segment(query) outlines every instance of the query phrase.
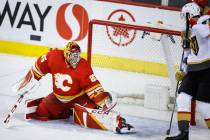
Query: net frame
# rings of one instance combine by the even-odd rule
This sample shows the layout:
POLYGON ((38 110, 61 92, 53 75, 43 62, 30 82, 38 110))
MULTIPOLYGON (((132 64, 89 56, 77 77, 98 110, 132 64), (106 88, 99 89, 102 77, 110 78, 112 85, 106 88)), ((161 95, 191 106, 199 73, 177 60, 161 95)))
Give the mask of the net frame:
POLYGON ((131 29, 135 30, 139 30, 148 32, 159 33, 160 33, 164 36, 161 36, 162 39, 160 40, 162 45, 163 45, 163 49, 166 59, 167 66, 168 68, 169 74, 172 90, 173 94, 174 92, 175 94, 176 82, 174 78, 175 73, 174 70, 172 70, 174 66, 171 64, 170 63, 171 60, 170 55, 170 51, 167 46, 169 44, 168 41, 167 37, 164 35, 172 35, 181 36, 181 31, 179 31, 170 25, 167 25, 161 24, 161 26, 157 27, 157 25, 149 23, 145 23, 144 25, 137 25, 133 23, 131 23, 115 22, 107 20, 102 20, 94 19, 89 22, 88 40, 87 53, 87 60, 90 65, 91 65, 92 46, 93 38, 92 39, 93 33, 93 26, 95 25, 99 25, 117 27, 131 29))
MULTIPOLYGON (((90 65, 91 65, 92 46, 93 40, 93 26, 96 25, 111 26, 115 27, 126 28, 130 29, 146 31, 156 33, 162 33, 161 40, 160 39, 162 46, 163 44, 164 51, 166 59, 170 59, 170 54, 166 53, 171 51, 167 50, 168 40, 165 35, 172 35, 181 36, 181 31, 178 30, 169 25, 161 25, 161 27, 156 27, 156 25, 149 23, 147 23, 143 25, 137 25, 126 23, 116 22, 105 20, 100 20, 94 19, 89 22, 88 40, 87 49, 87 60, 90 65)), ((171 80, 173 91, 175 94, 176 82, 173 77, 175 73, 173 72, 170 73, 170 69, 173 69, 173 66, 168 63, 167 64, 169 72, 169 76, 171 80)), ((196 103, 192 102, 192 109, 191 107, 192 113, 191 124, 195 125, 195 104, 196 103)), ((172 60, 166 60, 166 62, 170 61, 172 60)))

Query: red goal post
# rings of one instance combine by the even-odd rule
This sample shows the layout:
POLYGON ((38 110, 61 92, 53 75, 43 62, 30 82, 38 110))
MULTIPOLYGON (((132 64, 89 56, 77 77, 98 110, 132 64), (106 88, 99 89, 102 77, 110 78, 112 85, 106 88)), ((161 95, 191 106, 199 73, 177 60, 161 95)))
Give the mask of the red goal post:
MULTIPOLYGON (((143 32, 157 33, 162 35, 166 35, 177 36, 179 41, 177 48, 181 49, 182 51, 181 44, 181 31, 180 31, 169 25, 159 24, 161 26, 159 26, 156 24, 146 23, 143 25, 139 25, 132 23, 128 23, 116 22, 105 20, 98 20, 94 19, 89 22, 88 42, 87 53, 87 60, 91 65, 93 62, 93 48, 101 44, 94 44, 93 41, 96 40, 97 40, 97 38, 94 34, 95 27, 93 26, 102 26, 107 29, 109 27, 123 28, 133 30, 137 30, 143 32)), ((166 53, 165 56, 166 61, 166 65, 165 69, 169 70, 167 75, 163 74, 159 76, 168 76, 170 80, 169 80, 172 85, 174 86, 173 88, 173 92, 175 92, 175 88, 176 82, 174 78, 174 76, 175 72, 174 67, 178 68, 179 66, 179 64, 178 63, 174 64, 175 63, 170 63, 171 59, 170 52, 172 50, 166 50, 168 49, 170 45, 168 42, 168 40, 163 38, 163 39, 158 41, 162 43, 164 53, 166 53), (169 62, 169 63, 167 62, 168 60, 169 62)), ((192 114, 192 123, 195 123, 195 119, 194 114, 196 113, 193 110, 192 114)), ((151 39, 153 40, 147 42, 154 42, 154 44, 157 44, 155 40, 151 39)), ((100 43, 105 44, 103 39, 102 38, 103 41, 100 43)), ((178 58, 181 59, 181 53, 178 58)), ((152 63, 152 65, 156 65, 156 63, 152 63)), ((162 65, 158 65, 162 67, 164 66, 162 65)), ((139 63, 135 63, 134 65, 137 64, 139 63)), ((191 109, 194 110, 194 107, 191 109)), ((100 28, 99 31, 97 32, 100 32, 100 28)), ((107 61, 109 61, 108 58, 107 61)), ((124 59, 123 59, 124 61, 126 60, 124 59)), ((138 69, 137 72, 139 72, 138 69)), ((110 62, 105 62, 108 63, 110 62)), ((122 69, 125 70, 127 69, 122 69)))

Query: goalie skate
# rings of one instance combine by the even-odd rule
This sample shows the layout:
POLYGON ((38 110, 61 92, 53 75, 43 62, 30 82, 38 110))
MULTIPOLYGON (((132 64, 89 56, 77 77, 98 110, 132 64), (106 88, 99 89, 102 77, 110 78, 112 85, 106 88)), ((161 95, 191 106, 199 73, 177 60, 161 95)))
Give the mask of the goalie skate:
POLYGON ((126 124, 126 120, 120 116, 117 117, 118 121, 117 119, 118 125, 116 127, 116 133, 121 134, 131 133, 135 133, 135 128, 131 125, 127 123, 126 124))

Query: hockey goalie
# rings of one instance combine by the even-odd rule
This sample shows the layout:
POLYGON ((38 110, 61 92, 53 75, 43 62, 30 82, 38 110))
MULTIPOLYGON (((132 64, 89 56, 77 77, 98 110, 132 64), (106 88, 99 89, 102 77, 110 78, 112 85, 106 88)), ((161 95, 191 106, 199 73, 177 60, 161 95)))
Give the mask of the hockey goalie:
POLYGON ((44 121, 59 119, 67 119, 72 115, 74 123, 86 128, 92 128, 105 130, 109 130, 113 131, 117 133, 125 133, 134 132, 134 127, 131 125, 126 123, 126 120, 117 112, 113 111, 115 104, 110 93, 105 91, 99 81, 94 75, 93 71, 91 67, 86 60, 81 57, 81 50, 79 45, 75 42, 69 42, 64 49, 65 50, 54 49, 50 51, 46 54, 39 57, 36 61, 32 68, 28 72, 24 79, 17 83, 14 89, 19 95, 23 95, 29 93, 37 87, 40 79, 48 73, 52 74, 53 92, 46 97, 32 100, 27 100, 26 103, 25 119, 29 120, 34 119, 44 121))

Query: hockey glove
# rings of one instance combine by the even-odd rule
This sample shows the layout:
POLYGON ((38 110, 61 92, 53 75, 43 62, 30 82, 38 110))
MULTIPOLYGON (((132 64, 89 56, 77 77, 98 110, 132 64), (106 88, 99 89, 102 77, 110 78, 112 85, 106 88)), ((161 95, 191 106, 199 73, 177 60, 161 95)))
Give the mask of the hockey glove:
POLYGON ((33 73, 30 71, 32 70, 30 70, 25 77, 16 83, 12 88, 13 92, 14 92, 21 96, 22 95, 24 95, 30 92, 32 92, 39 87, 40 83, 35 79, 34 78, 33 73))
POLYGON ((185 72, 179 70, 179 72, 178 70, 175 74, 175 77, 177 81, 182 81, 184 78, 186 74, 185 72))

